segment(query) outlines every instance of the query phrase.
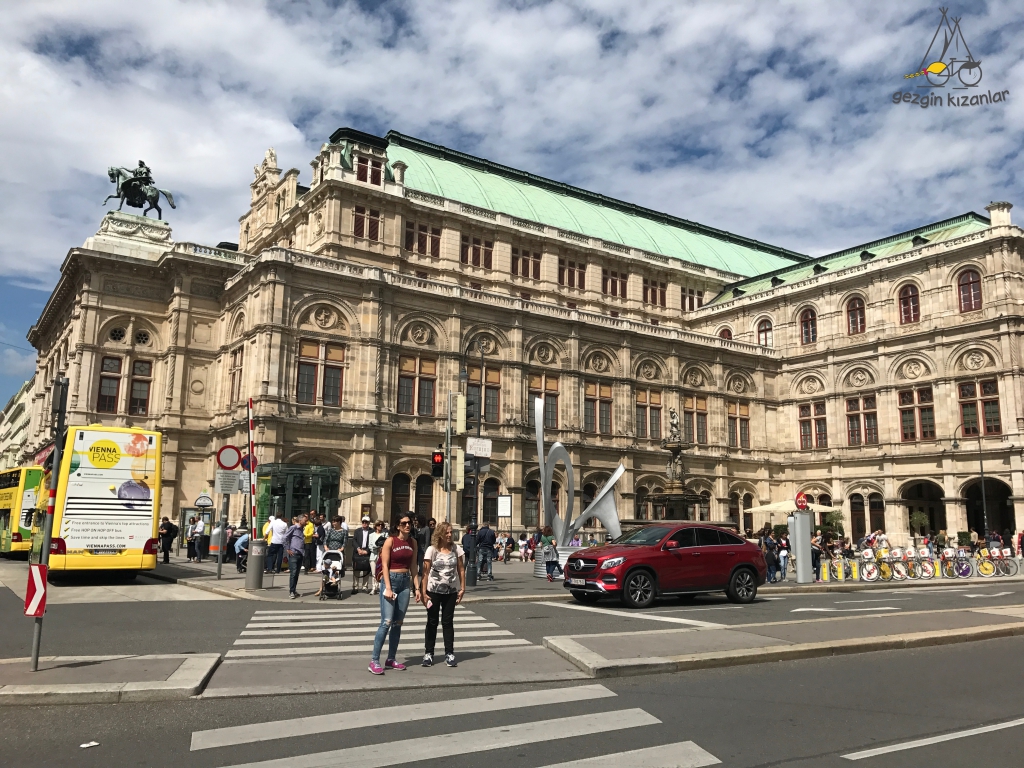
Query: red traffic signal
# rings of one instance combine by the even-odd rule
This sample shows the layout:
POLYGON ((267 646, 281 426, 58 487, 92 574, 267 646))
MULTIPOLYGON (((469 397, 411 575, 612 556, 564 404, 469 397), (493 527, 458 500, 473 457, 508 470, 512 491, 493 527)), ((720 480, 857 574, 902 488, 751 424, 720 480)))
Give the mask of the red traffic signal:
POLYGON ((431 473, 433 477, 442 478, 444 475, 445 460, 444 451, 437 450, 432 453, 432 471, 431 473))

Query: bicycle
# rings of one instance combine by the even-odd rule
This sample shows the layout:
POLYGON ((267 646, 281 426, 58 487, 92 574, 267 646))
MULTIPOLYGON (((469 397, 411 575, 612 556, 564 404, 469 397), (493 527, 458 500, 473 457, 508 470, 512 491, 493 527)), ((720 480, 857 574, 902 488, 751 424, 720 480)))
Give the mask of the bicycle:
POLYGON ((892 569, 892 578, 896 581, 901 581, 909 578, 909 569, 907 564, 904 559, 906 556, 904 551, 899 548, 894 548, 889 554, 889 562, 892 569))
POLYGON ((998 550, 990 550, 982 546, 976 556, 976 566, 977 574, 983 578, 989 578, 999 574, 997 563, 998 550))
POLYGON ((841 554, 834 554, 829 566, 830 577, 832 581, 847 580, 852 579, 852 570, 849 562, 846 557, 841 554))
POLYGON ((936 570, 927 548, 922 548, 918 551, 917 556, 914 560, 914 568, 918 578, 929 580, 933 578, 936 574, 936 570))
POLYGON ((1013 551, 1009 548, 1005 548, 1001 550, 1001 555, 997 566, 1001 572, 1001 575, 1009 576, 1013 576, 1017 575, 1019 569, 1017 561, 1013 556, 1013 551))
POLYGON ((880 578, 880 569, 878 565, 874 551, 870 548, 865 548, 861 553, 861 557, 863 561, 860 574, 863 581, 870 582, 874 582, 880 578))
POLYGON ((886 581, 891 581, 894 577, 894 573, 892 563, 890 557, 890 551, 886 548, 880 548, 876 554, 876 560, 878 567, 881 580, 886 581))

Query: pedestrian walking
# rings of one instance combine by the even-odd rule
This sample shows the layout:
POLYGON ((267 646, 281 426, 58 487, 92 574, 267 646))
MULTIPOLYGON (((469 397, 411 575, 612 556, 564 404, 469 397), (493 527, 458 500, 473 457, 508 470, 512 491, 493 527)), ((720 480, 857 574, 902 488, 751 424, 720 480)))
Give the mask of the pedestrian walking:
POLYGON ((371 585, 370 594, 375 595, 379 593, 380 583, 376 575, 376 562, 378 561, 380 551, 386 541, 387 537, 383 521, 378 520, 374 525, 373 537, 371 539, 370 561, 371 585))
POLYGON ((767 583, 771 583, 776 580, 779 560, 778 555, 778 545, 771 530, 767 530, 763 539, 762 549, 767 567, 767 583))
POLYGON ((554 537, 552 528, 546 525, 542 530, 542 534, 540 540, 541 550, 547 574, 547 580, 552 583, 556 570, 561 577, 562 573, 562 569, 559 563, 559 556, 557 548, 557 542, 554 537))
POLYGON ((204 538, 206 529, 205 521, 201 517, 197 517, 193 530, 193 536, 195 543, 195 562, 202 563, 204 538))
POLYGON ((422 666, 427 667, 432 666, 439 618, 442 628, 446 664, 450 667, 457 666, 454 650, 454 613, 456 605, 461 602, 465 592, 465 576, 464 551, 454 543, 451 524, 443 522, 435 528, 430 546, 424 556, 424 570, 420 580, 420 601, 427 607, 427 622, 425 632, 425 648, 422 666))
POLYGON ((426 550, 430 545, 431 538, 433 531, 428 525, 425 515, 417 515, 414 519, 414 533, 417 543, 418 570, 422 573, 422 563, 426 550))
POLYGON ((306 551, 304 529, 307 522, 306 515, 301 514, 293 517, 291 526, 287 528, 283 536, 283 549, 287 552, 289 560, 289 598, 294 599, 299 597, 297 587, 306 551))
POLYGON ((790 549, 788 533, 783 532, 778 539, 778 552, 780 573, 782 582, 788 580, 788 564, 790 549))
POLYGON ((267 573, 280 573, 283 567, 284 547, 284 538, 285 532, 288 528, 287 524, 281 517, 273 517, 268 522, 268 527, 269 543, 267 558, 266 569, 267 573))
POLYGON ((315 568, 315 555, 316 547, 314 539, 316 526, 313 521, 317 514, 313 513, 307 517, 303 528, 304 544, 304 550, 303 563, 305 571, 308 575, 315 568))
POLYGON ((405 665, 397 661, 396 657, 401 635, 401 628, 408 606, 411 594, 418 603, 420 599, 420 579, 416 568, 417 542, 412 536, 412 518, 407 512, 399 517, 392 534, 388 537, 380 551, 381 583, 380 603, 381 621, 375 636, 373 652, 368 669, 372 674, 383 675, 386 669, 405 670, 405 665), (380 666, 380 656, 385 640, 389 642, 389 650, 384 666, 380 666))
POLYGON ((169 565, 169 555, 174 541, 178 534, 178 528, 165 515, 162 519, 158 534, 160 539, 163 558, 162 562, 169 565))
POLYGON ((496 535, 485 520, 476 535, 477 557, 479 565, 478 572, 481 578, 486 574, 488 580, 493 582, 494 578, 492 565, 495 553, 496 535))
POLYGON ((354 594, 360 590, 369 591, 371 541, 376 535, 370 527, 370 517, 364 515, 361 520, 361 527, 353 533, 353 560, 352 564, 353 576, 353 582, 352 593, 354 594))
POLYGON ((819 528, 815 533, 811 540, 811 563, 815 582, 820 582, 820 564, 822 553, 823 541, 821 531, 819 528))

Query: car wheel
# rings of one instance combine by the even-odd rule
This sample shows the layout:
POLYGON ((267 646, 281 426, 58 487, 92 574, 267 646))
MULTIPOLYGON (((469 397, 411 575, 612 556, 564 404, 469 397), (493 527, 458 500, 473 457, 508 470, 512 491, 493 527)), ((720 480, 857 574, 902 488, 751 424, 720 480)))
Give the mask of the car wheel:
POLYGON ((601 597, 600 593, 579 591, 571 591, 572 597, 578 602, 585 604, 589 604, 596 603, 601 597))
POLYGON ((636 608, 645 608, 653 604, 656 594, 656 589, 653 576, 648 571, 638 570, 630 574, 623 585, 622 594, 622 601, 627 607, 636 608))
POLYGON ((746 568, 740 568, 732 574, 726 592, 728 598, 731 602, 745 604, 751 603, 755 598, 757 590, 757 580, 753 572, 746 568))

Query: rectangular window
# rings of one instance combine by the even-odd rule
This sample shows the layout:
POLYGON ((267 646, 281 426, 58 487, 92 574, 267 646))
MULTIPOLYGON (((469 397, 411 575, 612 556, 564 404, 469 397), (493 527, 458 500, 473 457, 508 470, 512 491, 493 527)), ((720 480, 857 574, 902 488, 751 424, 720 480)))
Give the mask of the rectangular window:
POLYGON ((341 368, 330 366, 325 366, 324 370, 322 400, 325 406, 339 406, 341 402, 341 397, 343 373, 341 368))
POLYGON ((683 400, 683 440, 687 443, 707 444, 707 397, 684 395, 683 400))
POLYGON ((901 424, 902 440, 905 442, 917 440, 916 427, 916 419, 914 409, 908 409, 906 410, 901 410, 901 424))
POLYGON ((800 440, 800 448, 806 450, 812 448, 812 433, 813 435, 813 447, 822 448, 828 448, 826 409, 825 402, 818 402, 798 404, 798 416, 800 440))
POLYGON ((597 398, 598 386, 596 382, 585 382, 584 387, 584 431, 593 433, 597 431, 597 398))
POLYGON ((355 206, 354 210, 353 233, 355 237, 365 238, 372 241, 381 241, 381 226, 380 211, 371 209, 369 210, 362 206, 355 206))
MULTIPOLYGON (((120 378, 112 376, 101 376, 97 404, 97 411, 103 413, 116 413, 118 404, 120 378)), ((122 358, 112 357, 104 357, 101 361, 101 373, 121 374, 122 358)))
POLYGON ((627 294, 628 273, 620 271, 606 269, 602 269, 602 293, 608 296, 625 298, 627 294))
POLYGON ((440 258, 440 250, 441 228, 429 225, 421 222, 407 221, 406 225, 404 246, 406 250, 429 256, 433 258, 440 258))
POLYGON ((915 390, 902 390, 897 393, 898 403, 900 410, 901 438, 902 442, 910 442, 918 440, 929 440, 935 438, 935 431, 933 403, 933 396, 931 387, 922 387, 915 390))
POLYGON ((585 274, 586 264, 580 261, 558 258, 558 281, 559 285, 571 288, 576 288, 583 289, 585 286, 585 274))
POLYGON ((231 353, 230 359, 229 386, 230 402, 235 403, 239 402, 241 398, 242 380, 244 356, 244 347, 239 347, 231 353))
POLYGON ((511 250, 511 274, 530 279, 539 280, 541 275, 541 253, 537 252, 531 252, 529 249, 513 247, 511 250))
POLYGON ((129 414, 144 416, 148 414, 148 401, 150 389, 150 382, 148 381, 133 379, 132 383, 129 407, 129 414))
POLYGON ((317 369, 317 364, 309 362, 300 362, 298 366, 297 391, 296 398, 298 403, 309 404, 313 404, 315 400, 317 369))
MULTIPOLYGON (((483 421, 490 423, 498 423, 500 419, 500 369, 487 367, 484 371, 485 380, 484 387, 483 421)), ((478 403, 480 398, 481 370, 479 366, 468 367, 468 378, 467 393, 473 393, 478 403)))
POLYGON ((419 376, 417 384, 418 392, 417 410, 419 416, 434 416, 436 365, 436 361, 432 359, 419 359, 419 376))
POLYGON ((642 299, 644 304, 655 306, 666 307, 667 283, 654 280, 644 277, 642 283, 642 299))
POLYGON ((644 438, 649 437, 656 440, 661 440, 661 411, 662 393, 657 390, 636 389, 636 422, 637 438, 644 438))
POLYGON ((460 259, 461 263, 483 268, 491 269, 493 264, 493 242, 468 235, 462 235, 461 242, 460 259))
POLYGON ((404 414, 409 415, 413 414, 413 402, 415 386, 415 377, 400 376, 398 384, 398 401, 397 410, 399 414, 404 414))
POLYGON ((364 157, 358 157, 356 163, 356 175, 358 181, 367 182, 375 185, 380 186, 382 182, 382 162, 378 160, 374 160, 364 157))
POLYGON ((533 427, 535 423, 534 412, 534 404, 537 398, 543 397, 544 407, 544 428, 557 429, 558 425, 558 392, 559 382, 557 376, 542 374, 529 374, 528 379, 528 424, 533 427))
POLYGON ((811 421, 809 420, 799 422, 800 432, 800 444, 801 449, 809 449, 812 447, 811 426, 811 421))
POLYGON ((749 448, 749 403, 744 402, 730 401, 727 405, 727 412, 728 416, 727 423, 727 438, 729 447, 736 447, 749 448))
POLYGON ((877 413, 872 412, 864 414, 864 440, 865 444, 879 444, 878 428, 877 413))

